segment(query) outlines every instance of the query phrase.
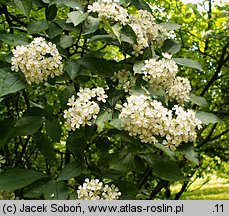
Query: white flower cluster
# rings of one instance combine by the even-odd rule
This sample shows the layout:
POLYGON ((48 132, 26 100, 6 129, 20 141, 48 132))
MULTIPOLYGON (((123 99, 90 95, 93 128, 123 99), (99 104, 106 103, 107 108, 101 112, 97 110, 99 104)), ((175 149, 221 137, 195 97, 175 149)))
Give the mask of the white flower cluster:
POLYGON ((11 60, 12 61, 12 65, 11 69, 14 71, 18 71, 20 70, 23 72, 28 83, 29 84, 34 83, 32 82, 39 83, 44 80, 46 81, 49 76, 53 77, 62 75, 63 71, 63 66, 61 62, 62 57, 60 55, 56 47, 56 45, 51 43, 52 42, 47 43, 43 37, 34 38, 34 39, 31 43, 25 46, 16 46, 16 48, 12 50, 13 56, 11 60))
POLYGON ((119 192, 119 190, 116 186, 112 184, 111 186, 105 185, 97 179, 93 179, 89 180, 88 177, 83 184, 82 186, 80 185, 77 190, 78 198, 82 200, 116 200, 121 196, 121 192, 119 192))
POLYGON ((88 12, 98 12, 98 16, 100 20, 106 20, 108 19, 114 21, 119 22, 124 25, 128 22, 128 13, 126 9, 119 5, 119 0, 99 0, 88 6, 88 12))
POLYGON ((124 103, 119 117, 122 121, 125 130, 128 131, 130 136, 138 136, 143 143, 155 143, 159 142, 157 137, 161 137, 164 139, 163 143, 171 148, 177 147, 181 142, 195 141, 196 137, 196 128, 201 129, 201 121, 196 118, 194 110, 189 110, 185 111, 182 107, 174 106, 172 110, 169 110, 162 105, 162 103, 155 100, 151 100, 150 96, 142 95, 132 95, 127 98, 127 103, 124 103))
POLYGON ((17 200, 20 198, 16 198, 14 193, 12 192, 8 192, 0 190, 0 200, 17 200))
POLYGON ((68 129, 69 130, 73 130, 73 131, 81 126, 90 125, 92 124, 92 120, 97 118, 97 114, 98 114, 100 110, 99 106, 95 101, 91 101, 95 96, 97 100, 105 103, 108 96, 105 93, 104 89, 100 87, 99 87, 91 89, 87 88, 80 88, 79 92, 77 94, 78 98, 76 100, 74 94, 68 101, 68 105, 71 107, 67 110, 64 110, 64 117, 66 120, 66 125, 68 129))
POLYGON ((2 172, 1 167, 1 165, 5 163, 7 161, 4 160, 2 155, 0 155, 0 174, 2 172))
POLYGON ((109 20, 121 23, 123 25, 129 24, 132 28, 136 35, 137 39, 137 44, 133 44, 133 50, 132 54, 138 56, 144 52, 142 51, 152 43, 159 47, 163 46, 163 43, 167 36, 167 32, 164 28, 159 25, 155 23, 155 20, 151 13, 145 10, 139 10, 137 15, 129 14, 127 10, 123 7, 119 5, 119 0, 98 0, 98 1, 93 3, 93 4, 88 6, 88 12, 97 12, 100 20, 109 20))
POLYGON ((118 80, 118 84, 117 88, 119 89, 123 89, 126 92, 128 92, 131 87, 135 86, 136 81, 136 77, 134 77, 130 71, 127 71, 123 69, 121 70, 117 72, 115 72, 113 77, 111 77, 112 81, 114 81, 114 83, 117 79, 118 80))
POLYGON ((152 59, 146 60, 144 61, 144 65, 141 70, 142 70, 143 76, 142 78, 146 81, 156 90, 161 91, 159 90, 163 90, 168 93, 168 98, 171 99, 176 99, 179 104, 182 104, 190 99, 189 95, 191 90, 191 86, 189 80, 186 78, 176 76, 178 72, 178 67, 176 63, 172 58, 171 60, 171 56, 166 53, 162 53, 165 58, 159 59, 161 60, 152 59))
POLYGON ((139 9, 137 17, 136 15, 130 15, 129 21, 129 25, 131 26, 137 37, 137 44, 133 44, 133 50, 132 54, 137 56, 140 54, 142 54, 144 49, 148 47, 149 47, 150 44, 154 44, 159 47, 160 47, 164 44, 163 43, 167 36, 167 32, 164 28, 159 25, 155 23, 155 19, 150 12, 144 10, 140 10, 139 9))

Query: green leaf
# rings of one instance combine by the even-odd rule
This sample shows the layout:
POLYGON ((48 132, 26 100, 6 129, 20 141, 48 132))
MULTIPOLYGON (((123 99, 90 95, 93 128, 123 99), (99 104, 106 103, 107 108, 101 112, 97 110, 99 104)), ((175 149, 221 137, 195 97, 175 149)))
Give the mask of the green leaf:
POLYGON ((58 182, 55 180, 51 180, 44 186, 43 193, 46 200, 66 200, 68 196, 68 189, 67 185, 63 182, 62 181, 58 182))
POLYGON ((132 169, 134 166, 134 155, 131 153, 123 150, 115 154, 112 155, 113 159, 109 162, 109 168, 120 172, 123 173, 125 173, 132 169))
MULTIPOLYGON (((121 199, 124 200, 136 200, 136 195, 138 194, 138 190, 136 186, 136 185, 133 184, 133 182, 121 180, 117 180, 111 183, 115 184, 114 185, 118 187, 120 192, 122 193, 121 195, 121 199)), ((132 215, 134 215, 133 213, 132 215)), ((137 215, 139 215, 138 213, 137 215)))
POLYGON ((182 145, 177 148, 177 150, 181 152, 187 159, 197 165, 199 164, 198 155, 195 151, 193 144, 189 143, 186 143, 182 145))
POLYGON ((223 121, 215 115, 211 113, 201 111, 197 111, 199 112, 196 112, 196 116, 198 119, 202 121, 202 123, 207 125, 208 124, 213 123, 211 124, 219 123, 223 123, 223 121))
POLYGON ((165 23, 160 23, 160 27, 161 26, 164 28, 169 31, 177 30, 181 28, 182 26, 176 23, 172 22, 163 22, 165 23))
POLYGON ((29 17, 29 15, 32 8, 32 0, 14 0, 14 2, 17 8, 23 13, 27 16, 28 19, 29 17))
POLYGON ((115 107, 116 103, 121 99, 124 97, 125 93, 123 91, 110 88, 106 93, 107 93, 108 97, 108 99, 107 100, 111 107, 115 107))
POLYGON ((79 67, 80 67, 78 62, 76 61, 78 60, 68 60, 65 65, 65 70, 68 74, 71 79, 71 80, 75 80, 75 79, 77 76, 79 71, 79 67))
POLYGON ((181 172, 180 168, 178 166, 175 162, 168 159, 168 158, 150 153, 145 153, 147 154, 138 155, 143 158, 153 170, 153 173, 160 178, 165 180, 172 181, 177 181, 186 180, 181 172))
POLYGON ((52 22, 49 23, 49 27, 46 31, 46 32, 51 39, 57 36, 62 34, 63 32, 62 28, 59 27, 56 23, 52 22))
MULTIPOLYGON (((72 133, 71 136, 68 137, 66 145, 69 151, 79 158, 79 159, 83 160, 84 158, 84 149, 86 148, 87 142, 85 132, 85 128, 80 128, 72 133)), ((88 134, 87 135, 88 137, 88 134)))
POLYGON ((123 125, 122 121, 118 118, 115 118, 113 119, 108 123, 105 124, 107 128, 115 129, 122 130, 123 130, 123 125))
POLYGON ((72 162, 66 165, 61 172, 57 180, 57 181, 66 180, 70 180, 68 179, 76 177, 78 176, 84 172, 87 168, 87 165, 84 163, 79 161, 76 161, 72 162))
POLYGON ((132 5, 134 5, 139 11, 141 9, 149 11, 151 14, 152 12, 152 11, 149 5, 143 0, 132 0, 130 1, 132 5))
POLYGON ((10 119, 2 121, 0 121, 0 148, 7 144, 10 140, 12 136, 13 130, 13 126, 14 122, 10 119))
POLYGON ((44 119, 40 116, 26 116, 28 117, 24 117, 21 119, 17 120, 16 124, 14 126, 14 135, 17 136, 22 136, 31 135, 37 132, 41 127, 44 121, 44 119))
POLYGON ((21 80, 19 73, 12 73, 7 69, 1 69, 0 67, 0 97, 13 93, 14 93, 23 89, 27 86, 25 82, 21 80))
POLYGON ((115 24, 112 26, 111 25, 111 29, 113 33, 118 40, 121 45, 121 30, 122 28, 121 24, 117 23, 115 24))
POLYGON ((7 191, 14 191, 14 190, 22 188, 36 181, 37 180, 45 177, 46 176, 42 173, 31 170, 27 170, 19 168, 12 168, 14 169, 9 169, 0 175, 0 190, 7 191))
POLYGON ((81 23, 85 20, 87 19, 88 15, 88 13, 84 13, 77 11, 73 11, 69 13, 68 12, 68 16, 71 21, 74 25, 75 26, 79 25, 81 23))
POLYGON ((47 135, 51 138, 53 142, 59 142, 62 134, 62 130, 59 122, 57 118, 52 117, 52 118, 47 120, 45 123, 47 135))
POLYGON ((192 93, 191 95, 190 93, 190 99, 192 103, 202 107, 207 107, 208 104, 205 98, 200 96, 196 96, 198 95, 192 93))
POLYGON ((142 69, 145 64, 144 65, 144 61, 138 61, 140 62, 136 62, 133 67, 134 74, 142 74, 143 73, 142 69))
POLYGON ((71 96, 76 94, 76 93, 75 89, 74 84, 72 84, 67 87, 61 92, 60 92, 58 96, 59 96, 60 102, 62 109, 66 109, 68 107, 67 104, 68 100, 71 96))
POLYGON ((100 112, 96 120, 97 130, 100 134, 104 129, 105 127, 105 123, 106 123, 110 120, 112 119, 112 113, 111 113, 107 111, 103 111, 101 112, 100 112))
POLYGON ((56 4, 58 6, 63 7, 61 6, 65 6, 75 9, 80 10, 82 13, 84 10, 84 9, 81 3, 79 2, 74 1, 76 0, 51 0, 50 5, 56 4))
POLYGON ((93 33, 97 30, 98 30, 100 24, 100 20, 97 18, 91 17, 93 16, 88 16, 84 23, 83 28, 83 35, 85 35, 93 33))
POLYGON ((29 43, 29 39, 25 36, 24 35, 8 34, 0 34, 0 41, 1 41, 12 46, 23 45, 27 45, 29 43))
POLYGON ((51 142, 47 135, 41 132, 38 132, 33 135, 33 141, 35 145, 36 145, 38 149, 46 158, 53 159, 55 158, 55 155, 52 143, 51 142))
POLYGON ((186 66, 192 68, 199 69, 197 70, 203 71, 202 65, 198 62, 187 58, 173 58, 174 61, 179 65, 186 66))
POLYGON ((28 24, 27 32, 28 30, 28 34, 35 34, 45 31, 49 28, 49 25, 47 21, 45 20, 41 20, 37 21, 31 22, 28 24))
POLYGON ((174 54, 178 52, 179 52, 179 51, 181 48, 181 46, 179 42, 171 39, 167 39, 164 43, 162 49, 164 53, 167 53, 174 54))
POLYGON ((134 44, 136 41, 136 35, 132 28, 128 25, 125 25, 121 30, 121 40, 124 42, 131 43, 129 44, 134 44))
POLYGON ((166 154, 173 160, 176 161, 176 154, 167 147, 165 145, 158 143, 154 144, 154 146, 155 146, 159 149, 161 150, 166 154))
POLYGON ((60 35, 52 39, 52 42, 56 44, 65 49, 65 48, 73 46, 72 45, 75 37, 72 35, 60 35))
POLYGON ((45 15, 47 20, 50 21, 54 20, 57 14, 57 9, 56 5, 50 5, 46 7, 45 11, 45 15))
POLYGON ((108 77, 113 76, 113 73, 118 70, 117 66, 117 62, 115 61, 102 59, 102 58, 84 57, 83 58, 77 59, 77 60, 79 64, 93 73, 104 77, 108 77))

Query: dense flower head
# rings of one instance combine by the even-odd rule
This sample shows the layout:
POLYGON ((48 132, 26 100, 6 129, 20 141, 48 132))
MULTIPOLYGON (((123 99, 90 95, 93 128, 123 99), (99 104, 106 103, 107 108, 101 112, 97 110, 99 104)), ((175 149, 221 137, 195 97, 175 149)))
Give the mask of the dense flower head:
POLYGON ((25 46, 16 46, 16 48, 12 50, 13 56, 11 60, 12 61, 12 65, 11 69, 16 72, 20 70, 22 71, 25 77, 28 84, 34 83, 39 83, 47 80, 49 76, 53 77, 62 75, 63 71, 63 66, 61 62, 62 57, 60 55, 56 47, 56 45, 50 42, 47 43, 43 37, 34 38, 34 39, 31 43, 25 46))
POLYGON ((158 24, 155 23, 155 19, 151 13, 145 10, 139 10, 137 15, 135 15, 131 14, 129 19, 129 23, 128 23, 132 28, 136 35, 137 39, 137 44, 133 44, 133 50, 132 54, 137 56, 140 54, 142 54, 144 49, 148 47, 149 47, 150 44, 153 44, 159 47, 160 47, 164 44, 163 43, 167 36, 167 32, 163 27, 158 24))
POLYGON ((92 101, 93 97, 97 99, 97 101, 101 101, 105 103, 108 96, 105 93, 104 89, 100 87, 99 87, 91 89, 87 88, 80 88, 79 92, 77 94, 78 98, 75 98, 74 94, 71 98, 69 98, 67 105, 71 107, 70 108, 66 110, 64 110, 64 117, 66 120, 66 125, 68 129, 69 130, 73 130, 73 131, 81 126, 90 125, 88 126, 92 125, 93 119, 96 119, 100 109, 99 104, 94 101, 92 101))
POLYGON ((183 142, 195 141, 196 137, 196 129, 201 127, 201 121, 196 118, 194 110, 189 110, 185 111, 182 107, 176 105, 172 110, 170 110, 163 106, 162 103, 156 100, 151 100, 150 96, 144 95, 131 95, 123 105, 119 118, 122 120, 123 124, 125 130, 128 131, 130 136, 136 136, 140 138, 141 142, 146 143, 158 143, 158 137, 162 137, 164 139, 163 143, 171 148, 176 147, 183 142))
POLYGON ((136 82, 136 77, 132 75, 133 74, 129 71, 127 71, 123 69, 119 71, 114 73, 114 75, 111 79, 115 82, 117 79, 118 83, 117 87, 118 89, 122 89, 126 92, 128 92, 131 87, 135 86, 136 82))
POLYGON ((168 87, 168 95, 169 99, 175 99, 177 100, 179 104, 183 104, 186 101, 190 100, 190 94, 191 88, 190 81, 186 78, 177 76, 174 81, 172 85, 168 87))
POLYGON ((159 90, 164 90, 166 89, 173 84, 175 78, 177 73, 178 73, 178 67, 174 60, 170 59, 163 58, 159 60, 153 59, 145 60, 144 63, 144 65, 142 69, 143 74, 143 79, 146 81, 156 89, 159 90))
POLYGON ((88 6, 88 11, 91 12, 97 12, 100 20, 108 20, 106 19, 113 21, 118 22, 124 25, 128 22, 128 13, 126 9, 119 5, 119 0, 99 0, 88 6))
POLYGON ((88 177, 83 184, 79 186, 77 191, 78 197, 78 199, 85 200, 116 200, 121 196, 121 192, 119 192, 119 190, 116 186, 112 184, 111 186, 105 185, 97 179, 93 179, 89 180, 88 177))

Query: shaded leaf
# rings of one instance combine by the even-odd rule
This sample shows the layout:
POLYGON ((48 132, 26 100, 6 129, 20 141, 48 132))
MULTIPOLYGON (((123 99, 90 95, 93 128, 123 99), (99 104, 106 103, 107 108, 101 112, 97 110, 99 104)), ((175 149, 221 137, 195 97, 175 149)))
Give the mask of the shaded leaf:
POLYGON ((26 116, 21 119, 17 120, 16 124, 14 126, 14 135, 19 136, 23 136, 30 135, 35 133, 39 130, 42 125, 44 121, 44 119, 40 116, 26 116))
POLYGON ((111 26, 111 29, 113 33, 118 40, 121 45, 121 31, 122 27, 121 24, 117 23, 115 25, 111 26))
POLYGON ((142 69, 145 64, 144 65, 144 61, 138 61, 140 62, 136 62, 133 67, 134 74, 139 74, 137 73, 142 74, 143 73, 142 69))
POLYGON ((6 69, 0 69, 0 97, 13 93, 14 93, 23 89, 26 88, 27 84, 23 81, 21 79, 19 73, 13 73, 8 71, 10 70, 6 69))
POLYGON ((30 34, 36 34, 44 31, 48 29, 49 27, 49 25, 47 21, 45 20, 40 20, 38 21, 30 22, 28 25, 27 30, 29 35, 30 34))
POLYGON ((17 8, 23 13, 28 17, 26 18, 29 18, 29 14, 32 8, 32 0, 14 0, 14 2, 17 8))
POLYGON ((12 46, 23 45, 27 45, 29 43, 29 39, 25 36, 24 35, 8 34, 0 34, 0 41, 1 41, 12 46))
POLYGON ((80 67, 78 62, 76 61, 78 60, 68 60, 65 65, 65 69, 71 79, 74 80, 77 76, 79 71, 79 67, 80 67))
POLYGON ((84 172, 87 168, 87 165, 84 163, 79 161, 76 161, 72 162, 66 165, 61 172, 57 180, 57 181, 66 180, 70 180, 68 179, 76 177, 78 176, 84 172))
POLYGON ((47 135, 51 138, 53 142, 59 142, 62 134, 62 131, 61 126, 57 118, 52 117, 52 118, 47 120, 45 123, 46 131, 47 135))
POLYGON ((83 35, 85 35, 93 33, 98 29, 100 24, 100 20, 97 18, 91 17, 93 16, 88 16, 84 23, 83 28, 83 35))
POLYGON ((62 30, 55 22, 50 22, 49 25, 49 27, 46 31, 46 32, 51 39, 57 36, 62 34, 63 31, 62 30))
POLYGON ((197 70, 203 71, 202 65, 198 62, 187 58, 173 58, 174 61, 179 65, 186 66, 192 68, 199 69, 197 70))
POLYGON ((0 175, 0 190, 9 191, 14 191, 14 190, 22 188, 36 181, 37 180, 45 177, 46 176, 42 173, 31 170, 27 170, 19 168, 11 168, 13 169, 9 169, 0 175))
POLYGON ((44 196, 46 200, 66 200, 68 196, 68 188, 66 184, 62 181, 58 182, 55 180, 51 180, 44 186, 43 191, 44 196))
POLYGON ((74 25, 75 26, 79 25, 81 23, 85 20, 87 19, 88 15, 88 13, 84 13, 77 11, 73 11, 69 13, 68 12, 68 16, 71 21, 74 25))
POLYGON ((186 158, 190 161, 196 164, 197 165, 199 164, 198 155, 195 151, 193 144, 189 143, 186 143, 178 147, 178 150, 182 153, 183 153, 186 158))
POLYGON ((99 113, 97 118, 96 120, 97 130, 99 133, 103 131, 105 127, 105 123, 107 123, 110 119, 111 121, 112 115, 113 114, 107 111, 103 111, 99 113))
POLYGON ((50 21, 54 20, 57 14, 57 9, 56 5, 50 5, 46 7, 45 11, 45 15, 47 20, 50 21))
POLYGON ((164 53, 167 53, 174 54, 178 52, 179 52, 179 51, 181 48, 181 46, 179 42, 171 39, 167 39, 164 43, 162 49, 164 53))
POLYGON ((58 36, 52 39, 52 42, 58 45, 64 49, 68 47, 71 47, 73 43, 75 37, 72 35, 61 35, 59 36, 58 36))
POLYGON ((145 153, 147 154, 138 155, 143 158, 153 170, 153 173, 160 178, 165 180, 172 181, 178 181, 185 180, 185 179, 180 169, 177 164, 173 161, 169 160, 168 158, 150 153, 151 154, 145 153))
POLYGON ((7 144, 10 140, 12 136, 13 130, 13 126, 14 122, 10 119, 2 121, 0 121, 0 148, 7 144))
POLYGON ((182 26, 176 23, 172 22, 163 22, 165 23, 160 23, 160 27, 161 26, 164 28, 169 31, 177 30, 181 28, 182 26))
POLYGON ((200 120, 201 120, 203 124, 208 124, 212 123, 213 124, 218 123, 222 123, 223 121, 215 115, 211 113, 201 111, 197 111, 199 112, 196 112, 196 117, 200 120))
POLYGON ((190 93, 190 100, 192 103, 202 107, 206 107, 208 104, 205 98, 200 96, 196 96, 198 95, 192 93, 191 95, 190 93))
POLYGON ((151 14, 152 12, 152 11, 149 5, 143 0, 132 0, 130 1, 132 5, 134 5, 139 11, 141 9, 149 11, 151 14))

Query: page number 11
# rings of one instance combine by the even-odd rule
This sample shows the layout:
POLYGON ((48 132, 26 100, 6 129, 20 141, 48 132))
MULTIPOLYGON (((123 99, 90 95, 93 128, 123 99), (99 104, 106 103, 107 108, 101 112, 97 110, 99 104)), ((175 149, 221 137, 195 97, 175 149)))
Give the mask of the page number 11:
POLYGON ((217 204, 213 207, 215 207, 215 210, 212 212, 218 212, 216 213, 220 212, 223 212, 224 208, 223 204, 219 205, 221 204, 217 204))

